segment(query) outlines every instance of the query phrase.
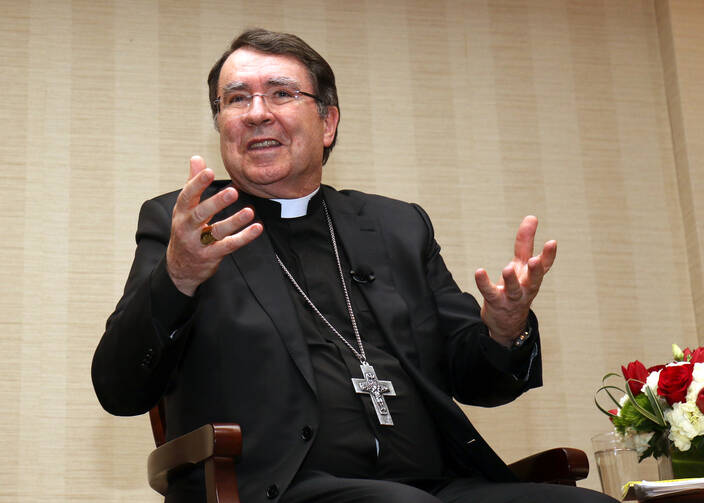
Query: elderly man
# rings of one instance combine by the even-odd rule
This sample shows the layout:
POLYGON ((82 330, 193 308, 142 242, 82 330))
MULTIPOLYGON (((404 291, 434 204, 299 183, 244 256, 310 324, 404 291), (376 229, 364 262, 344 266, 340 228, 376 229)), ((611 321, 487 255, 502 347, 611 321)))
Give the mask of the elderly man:
MULTIPOLYGON (((556 242, 547 242, 538 256, 532 256, 537 219, 526 216, 517 232, 514 260, 503 269, 500 282, 493 285, 484 269, 477 270, 476 281, 484 299, 481 308, 471 295, 461 292, 443 263, 428 215, 418 206, 354 191, 337 191, 321 184, 322 167, 335 143, 340 115, 333 72, 325 60, 297 36, 252 29, 238 37, 211 70, 208 80, 215 124, 220 134, 221 155, 231 180, 217 181, 200 157, 191 158, 189 178, 182 190, 147 201, 140 212, 135 259, 124 291, 95 353, 92 372, 96 393, 107 412, 120 415, 142 414, 164 398, 170 439, 212 421, 240 423, 245 445, 237 473, 243 502, 404 502, 613 501, 600 494, 580 489, 518 483, 453 401, 489 406, 505 403, 542 382, 538 327, 529 307, 556 255, 556 242)), ((203 472, 195 469, 174 479, 166 502, 197 501, 203 499, 203 472)))

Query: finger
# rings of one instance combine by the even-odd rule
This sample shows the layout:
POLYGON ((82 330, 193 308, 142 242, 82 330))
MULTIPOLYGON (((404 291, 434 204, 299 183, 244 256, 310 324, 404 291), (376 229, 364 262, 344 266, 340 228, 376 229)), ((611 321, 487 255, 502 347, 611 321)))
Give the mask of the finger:
POLYGON ((549 271, 555 261, 557 249, 557 243, 555 240, 551 240, 546 242, 543 248, 543 250, 540 256, 543 269, 545 274, 549 271))
POLYGON ((214 244, 210 246, 223 255, 231 253, 245 246, 253 241, 263 233, 263 227, 261 223, 253 223, 244 229, 232 235, 227 236, 214 244))
POLYGON ((506 296, 509 300, 516 301, 520 300, 522 296, 522 289, 513 264, 510 264, 502 270, 502 276, 504 284, 504 289, 506 296))
POLYGON ((539 256, 529 259, 528 264, 528 283, 532 291, 537 291, 541 283, 544 276, 550 269, 555 260, 557 244, 554 240, 546 242, 543 248, 543 252, 539 256))
POLYGON ((492 283, 486 270, 480 267, 475 273, 475 281, 480 292, 484 299, 490 302, 494 301, 498 296, 498 290, 496 286, 492 283))
POLYGON ((188 180, 191 180, 201 172, 206 169, 206 164, 203 158, 197 155, 191 157, 189 163, 189 175, 188 180))
POLYGON ((533 253, 534 245, 534 238, 536 233, 538 222, 537 217, 528 214, 523 220, 519 226, 516 236, 514 248, 514 257, 523 263, 526 263, 533 253))
POLYGON ((528 261, 527 268, 527 278, 526 282, 530 292, 531 296, 538 290, 542 281, 545 271, 542 264, 540 257, 533 257, 528 261))
POLYGON ((254 217, 254 212, 251 208, 246 207, 226 219, 217 222, 212 225, 211 233, 216 240, 221 240, 228 236, 233 234, 241 229, 252 221, 254 217))
POLYGON ((179 194, 177 200, 175 209, 179 210, 192 208, 199 204, 202 193, 213 181, 215 176, 212 170, 205 168, 188 180, 179 194))
POLYGON ((191 213, 191 219, 193 227, 200 227, 211 219, 213 215, 221 211, 228 206, 233 203, 238 199, 239 195, 237 191, 234 187, 228 187, 214 195, 198 203, 191 213))

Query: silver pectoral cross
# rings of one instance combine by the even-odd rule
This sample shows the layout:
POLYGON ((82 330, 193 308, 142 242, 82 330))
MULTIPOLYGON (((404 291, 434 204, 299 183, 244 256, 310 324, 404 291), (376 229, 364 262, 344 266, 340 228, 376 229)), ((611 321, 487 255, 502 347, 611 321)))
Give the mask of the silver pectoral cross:
POLYGON ((394 424, 385 399, 385 395, 390 396, 396 396, 393 386, 392 381, 382 381, 378 380, 373 367, 367 363, 362 363, 360 367, 362 371, 363 378, 351 378, 356 394, 369 394, 376 412, 380 424, 392 426, 394 424))

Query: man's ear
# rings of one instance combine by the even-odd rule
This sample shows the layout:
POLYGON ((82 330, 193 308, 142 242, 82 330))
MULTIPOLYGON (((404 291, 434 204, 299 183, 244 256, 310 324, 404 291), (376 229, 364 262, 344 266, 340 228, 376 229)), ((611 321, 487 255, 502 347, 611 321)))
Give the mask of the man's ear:
POLYGON ((327 115, 323 118, 324 126, 324 132, 323 143, 325 147, 329 147, 332 143, 335 137, 335 133, 338 125, 339 119, 339 111, 337 107, 333 106, 327 106, 327 115))

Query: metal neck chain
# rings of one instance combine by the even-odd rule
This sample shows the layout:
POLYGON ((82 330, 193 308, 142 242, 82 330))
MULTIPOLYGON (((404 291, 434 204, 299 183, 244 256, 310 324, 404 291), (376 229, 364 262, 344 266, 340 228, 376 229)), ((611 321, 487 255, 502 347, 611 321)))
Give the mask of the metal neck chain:
POLYGON ((285 274, 289 279, 295 288, 313 310, 332 332, 340 338, 355 355, 361 364, 366 364, 366 356, 359 331, 356 322, 350 299, 344 278, 333 226, 331 218, 325 201, 323 199, 323 206, 328 225, 333 249, 345 299, 347 309, 358 346, 359 351, 351 345, 325 317, 314 304, 303 290, 283 263, 277 253, 275 255, 276 259, 285 274))

